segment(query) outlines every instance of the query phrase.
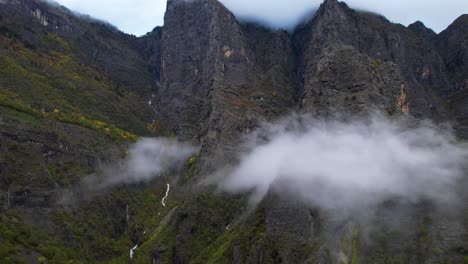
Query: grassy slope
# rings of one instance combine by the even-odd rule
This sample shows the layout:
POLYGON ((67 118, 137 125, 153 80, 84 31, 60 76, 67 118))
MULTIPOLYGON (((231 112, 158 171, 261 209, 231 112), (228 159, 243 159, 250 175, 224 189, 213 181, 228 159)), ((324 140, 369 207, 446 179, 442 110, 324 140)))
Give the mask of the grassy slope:
POLYGON ((146 123, 151 121, 149 115, 150 110, 146 101, 140 98, 130 90, 115 82, 97 67, 82 64, 77 57, 80 53, 74 47, 72 43, 66 41, 53 33, 48 33, 41 37, 41 47, 55 47, 50 49, 46 48, 32 50, 26 47, 20 40, 0 35, 0 88, 11 91, 32 108, 45 112, 59 111, 68 114, 79 115, 89 119, 98 120, 121 127, 132 132, 140 134, 146 133, 146 123))
POLYGON ((26 192, 26 202, 15 197, 15 209, 0 208, 0 263, 20 263, 46 260, 50 263, 76 263, 110 259, 119 256, 131 246, 130 236, 134 223, 122 223, 126 205, 132 208, 144 208, 149 203, 156 205, 162 194, 158 187, 141 193, 123 188, 104 194, 94 201, 84 202, 76 207, 59 207, 53 202, 61 191, 79 181, 82 176, 93 172, 100 162, 107 163, 123 157, 126 152, 126 146, 139 136, 149 134, 146 128, 150 118, 151 111, 146 101, 134 93, 130 88, 114 80, 96 66, 82 63, 81 54, 73 44, 53 33, 40 35, 39 45, 35 48, 29 46, 3 27, 0 34, 0 201, 6 206, 7 193, 17 197, 26 192))

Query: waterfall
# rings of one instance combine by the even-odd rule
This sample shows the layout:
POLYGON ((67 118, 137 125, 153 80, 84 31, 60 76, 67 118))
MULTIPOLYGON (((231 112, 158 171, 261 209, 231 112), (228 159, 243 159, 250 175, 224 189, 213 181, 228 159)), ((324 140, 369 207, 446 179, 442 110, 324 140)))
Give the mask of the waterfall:
POLYGON ((133 259, 134 255, 134 251, 138 248, 138 244, 136 244, 131 250, 130 248, 130 252, 129 256, 130 254, 130 259, 133 259))
POLYGON ((167 184, 167 188, 166 193, 164 197, 161 201, 162 205, 165 207, 166 207, 166 203, 165 202, 169 194, 170 188, 170 184, 167 184))

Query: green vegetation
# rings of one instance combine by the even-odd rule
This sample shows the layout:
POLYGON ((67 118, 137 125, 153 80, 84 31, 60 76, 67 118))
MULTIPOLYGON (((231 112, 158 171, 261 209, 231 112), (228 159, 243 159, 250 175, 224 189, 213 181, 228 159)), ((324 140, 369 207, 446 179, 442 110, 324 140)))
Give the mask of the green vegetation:
POLYGON ((0 106, 7 107, 20 112, 30 115, 35 118, 44 119, 44 118, 77 125, 97 131, 101 132, 113 139, 122 139, 135 142, 139 138, 135 135, 118 128, 113 125, 110 125, 98 120, 92 120, 88 119, 80 113, 77 114, 73 113, 64 113, 57 109, 55 109, 51 112, 41 112, 32 108, 31 106, 26 104, 20 100, 18 95, 5 89, 0 88, 0 106))
POLYGON ((358 264, 359 262, 359 230, 360 229, 356 228, 353 230, 352 245, 352 253, 351 264, 358 264))
POLYGON ((350 235, 345 235, 341 240, 341 249, 348 259, 349 263, 352 264, 358 264, 360 263, 359 256, 359 236, 360 236, 358 227, 355 227, 350 235))
MULTIPOLYGON (((0 205, 5 205, 5 192, 16 194, 13 211, 8 204, 0 209, 0 263, 26 263, 32 260, 41 263, 104 263, 113 264, 136 263, 151 263, 155 260, 159 263, 232 263, 234 258, 240 263, 251 263, 262 259, 264 263, 314 263, 319 250, 325 248, 319 222, 329 218, 318 219, 319 213, 307 215, 307 223, 312 225, 313 235, 304 239, 297 235, 297 229, 278 232, 282 219, 271 219, 277 209, 261 204, 256 208, 246 208, 247 197, 222 195, 207 187, 195 185, 204 157, 193 155, 178 173, 180 180, 172 188, 165 206, 160 204, 165 192, 165 183, 177 181, 168 174, 152 182, 118 186, 109 190, 85 191, 68 200, 68 192, 87 175, 94 173, 104 166, 126 156, 128 143, 136 141, 139 136, 152 135, 176 137, 173 124, 165 123, 164 119, 157 119, 151 124, 153 113, 144 98, 156 81, 150 78, 141 82, 141 89, 130 83, 138 78, 127 78, 131 74, 140 70, 139 66, 129 71, 111 70, 120 67, 133 67, 131 63, 115 67, 120 61, 102 51, 117 48, 118 37, 93 39, 93 34, 105 35, 109 33, 85 27, 86 33, 78 36, 82 39, 91 39, 90 44, 77 43, 41 28, 41 34, 28 27, 31 40, 22 40, 19 35, 28 38, 22 31, 16 34, 6 26, 0 26, 0 180, 0 205), (129 250, 138 244, 133 260, 129 260, 129 250), (111 74, 122 74, 125 78, 114 78, 111 74), (102 56, 96 56, 98 47, 102 56)), ((228 104, 229 115, 246 117, 244 125, 254 126, 260 115, 268 120, 283 113, 300 99, 290 87, 296 87, 295 58, 284 58, 290 60, 284 67, 269 55, 278 53, 278 46, 290 49, 307 47, 290 47, 289 37, 252 30, 252 34, 270 38, 259 41, 250 47, 256 59, 252 71, 246 80, 252 84, 234 85, 216 97, 217 105, 228 104), (252 96, 252 87, 256 87, 256 95, 252 96)), ((376 241, 375 250, 364 249, 364 243, 358 228, 348 232, 339 245, 347 257, 346 263, 355 264, 366 261, 369 254, 373 254, 370 263, 403 264, 407 253, 394 252, 403 249, 410 249, 418 254, 416 262, 425 263, 430 253, 442 258, 448 249, 431 242, 432 220, 425 216, 407 243, 411 247, 395 246, 396 237, 404 237, 395 231, 385 230, 371 237, 376 241)), ((354 65, 375 71, 376 77, 384 79, 383 73, 395 65, 365 58, 354 65)), ((215 132, 219 143, 239 132, 250 132, 250 128, 235 127, 223 122, 215 132), (226 131, 232 135, 224 137, 226 131)), ((152 68, 157 60, 143 62, 144 58, 130 52, 125 60, 141 62, 141 68, 152 68)), ((385 22, 369 17, 365 21, 374 30, 382 31, 388 26, 385 22)), ((420 40, 414 33, 405 37, 413 48, 418 48, 420 40)), ((326 76, 323 71, 318 73, 319 81, 329 81, 330 77, 343 76, 331 69, 332 75, 326 76)), ((345 98, 346 103, 353 104, 364 96, 358 93, 345 98)), ((467 251, 459 251, 456 259, 468 264, 467 251)), ((400 113, 394 104, 386 110, 391 116, 400 113)), ((222 119, 224 114, 217 111, 214 115, 222 119)), ((349 55, 337 53, 341 60, 349 55)), ((125 54, 126 49, 121 49, 115 54, 125 54)), ((286 224, 291 225, 291 218, 286 218, 286 224)), ((155 76, 159 69, 150 69, 155 76)), ((296 212, 290 209, 282 214, 296 212)))
POLYGON ((158 252, 156 257, 163 263, 172 263, 176 242, 177 239, 178 250, 183 250, 186 260, 195 263, 227 263, 222 259, 227 259, 231 243, 238 234, 235 230, 235 224, 232 224, 232 229, 226 231, 226 226, 232 222, 236 214, 238 214, 242 204, 239 197, 224 198, 207 193, 201 193, 181 203, 169 198, 167 207, 159 209, 160 214, 156 216, 144 215, 148 219, 152 219, 143 223, 149 234, 140 247, 136 250, 135 259, 135 263, 151 263, 152 252, 158 252), (206 223, 215 223, 208 225, 206 223), (181 233, 185 234, 180 237, 181 233))
POLYGON ((91 262, 95 262, 104 260, 121 255, 123 251, 126 252, 131 244, 128 237, 125 226, 120 226, 125 215, 121 208, 107 208, 109 202, 104 199, 110 199, 116 193, 92 203, 87 204, 78 210, 68 211, 58 211, 53 214, 52 218, 55 225, 60 233, 68 234, 73 238, 64 245, 70 248, 75 248, 81 259, 91 262), (111 218, 109 214, 114 215, 115 219, 111 218), (86 218, 77 217, 80 215, 86 216, 86 218), (121 212, 123 215, 117 215, 117 212, 121 212))
POLYGON ((162 188, 157 189, 149 188, 143 192, 131 191, 125 188, 120 188, 107 194, 97 196, 90 202, 83 201, 79 207, 73 207, 66 210, 53 210, 51 217, 52 225, 48 225, 50 230, 27 224, 21 211, 8 210, 0 215, 0 263, 23 263, 15 260, 33 251, 40 263, 39 259, 46 263, 127 263, 129 257, 128 252, 134 246, 130 238, 133 231, 138 231, 144 243, 135 253, 137 263, 147 263, 156 238, 169 241, 173 238, 170 229, 164 228, 170 224, 171 217, 180 203, 172 199, 168 200, 166 208, 159 203, 164 193, 162 188), (130 220, 126 219, 127 205, 129 209, 130 220))
POLYGON ((0 202, 7 191, 31 193, 36 200, 47 205, 48 209, 35 212, 26 208, 18 211, 10 210, 0 212, 0 263, 26 263, 32 259, 40 263, 93 263, 114 258, 129 250, 131 228, 121 224, 122 208, 117 206, 118 202, 132 204, 131 196, 120 190, 107 194, 101 194, 96 201, 81 204, 75 208, 62 209, 49 199, 94 171, 100 162, 111 162, 123 157, 127 144, 137 140, 137 134, 144 135, 147 106, 134 93, 122 86, 118 95, 115 90, 117 85, 103 72, 92 64, 81 61, 74 45, 51 33, 40 37, 40 47, 33 50, 9 33, 0 37, 0 133, 5 134, 0 139, 0 181, 4 184, 0 191, 0 202), (132 129, 130 133, 118 127, 132 129))
POLYGON ((377 59, 378 60, 372 60, 372 64, 375 69, 379 68, 383 63, 381 60, 377 59))
POLYGON ((20 213, 16 211, 11 210, 3 214, 0 214, 0 237, 3 241, 0 244, 0 263, 24 263, 21 259, 31 251, 40 252, 44 255, 40 258, 43 260, 47 260, 47 263, 82 263, 75 260, 80 257, 76 254, 77 252, 71 248, 64 247, 62 243, 49 234, 31 225, 25 224, 23 219, 21 219, 20 213))
POLYGON ((186 165, 186 169, 184 171, 182 175, 181 184, 186 184, 192 179, 195 174, 195 172, 197 164, 197 157, 198 156, 194 155, 188 161, 186 165))
POLYGON ((40 39, 42 49, 31 50, 22 43, 14 38, 7 38, 0 36, 0 50, 3 54, 0 58, 0 85, 3 91, 7 90, 12 92, 26 105, 43 113, 53 113, 56 108, 60 111, 55 118, 88 126, 93 125, 79 119, 84 116, 86 120, 99 120, 107 124, 109 128, 119 126, 132 133, 147 134, 146 122, 152 112, 145 102, 136 95, 130 88, 118 83, 114 83, 106 73, 91 64, 82 62, 78 57, 72 44, 54 34, 50 33, 40 39))

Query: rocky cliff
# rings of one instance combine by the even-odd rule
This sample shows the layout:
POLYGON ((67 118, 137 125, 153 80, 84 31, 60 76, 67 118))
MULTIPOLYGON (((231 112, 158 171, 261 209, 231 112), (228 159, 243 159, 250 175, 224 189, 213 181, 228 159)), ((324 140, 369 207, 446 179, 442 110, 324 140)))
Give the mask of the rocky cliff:
POLYGON ((63 7, 37 0, 0 0, 0 192, 3 208, 0 212, 0 259, 7 263, 25 262, 74 263, 243 263, 334 263, 337 257, 328 246, 330 237, 340 241, 340 260, 346 263, 463 263, 467 257, 466 213, 455 219, 435 214, 429 203, 382 205, 376 227, 368 236, 379 243, 365 243, 365 236, 349 223, 330 218, 308 205, 284 198, 272 189, 256 209, 249 208, 246 195, 223 195, 199 183, 221 165, 233 163, 241 141, 263 123, 297 112, 323 117, 345 118, 380 111, 389 116, 406 116, 414 120, 430 119, 436 122, 452 122, 461 138, 468 136, 467 15, 462 16, 438 35, 418 21, 408 27, 392 23, 378 15, 356 11, 335 0, 326 0, 311 19, 293 32, 273 31, 256 24, 240 23, 231 12, 216 0, 168 0, 164 25, 139 38, 125 34, 102 22, 74 14, 63 7), (81 178, 126 155, 126 147, 139 136, 176 137, 200 146, 200 151, 181 168, 151 182, 137 185, 123 185, 93 197, 64 204, 59 200, 64 191, 79 183, 81 178), (387 225, 396 207, 404 212, 405 230, 394 230, 387 225), (169 196, 165 193, 168 181, 172 187, 169 196), (164 196, 168 199, 167 206, 159 203, 164 196), (131 258, 128 251, 136 245, 131 258))

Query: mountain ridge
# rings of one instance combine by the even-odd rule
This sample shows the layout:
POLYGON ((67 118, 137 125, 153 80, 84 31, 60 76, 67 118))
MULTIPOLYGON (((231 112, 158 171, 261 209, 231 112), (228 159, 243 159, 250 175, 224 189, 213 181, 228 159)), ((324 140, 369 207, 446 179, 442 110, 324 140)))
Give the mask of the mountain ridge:
POLYGON ((281 30, 272 30, 256 24, 239 22, 233 14, 217 0, 169 0, 164 25, 141 37, 130 36, 100 23, 95 23, 70 14, 55 13, 49 3, 33 0, 1 0, 0 5, 0 203, 0 241, 6 241, 0 249, 0 259, 10 264, 22 259, 34 263, 42 257, 51 263, 107 263, 334 263, 336 257, 327 243, 335 237, 341 258, 350 263, 435 263, 443 261, 461 263, 467 256, 465 214, 459 219, 444 218, 424 202, 406 204, 390 201, 379 209, 383 215, 402 209, 409 227, 402 235, 380 222, 373 234, 379 242, 368 246, 352 223, 331 219, 318 209, 292 199, 286 199, 272 188, 256 208, 248 208, 248 195, 219 194, 214 187, 199 186, 204 179, 225 164, 234 164, 243 140, 264 124, 296 112, 321 118, 333 118, 337 112, 345 118, 362 117, 378 111, 391 118, 407 119, 414 123, 428 119, 437 123, 456 122, 457 135, 462 139, 468 138, 467 16, 463 15, 438 35, 419 22, 407 27, 392 23, 381 16, 355 11, 337 0, 325 0, 313 18, 291 33, 281 30), (177 170, 168 172, 152 181, 139 184, 123 184, 99 194, 90 194, 94 199, 79 199, 71 205, 59 203, 62 193, 80 184, 82 178, 127 157, 128 146, 139 137, 171 137, 199 146, 199 151, 177 170))

